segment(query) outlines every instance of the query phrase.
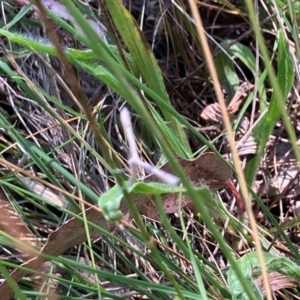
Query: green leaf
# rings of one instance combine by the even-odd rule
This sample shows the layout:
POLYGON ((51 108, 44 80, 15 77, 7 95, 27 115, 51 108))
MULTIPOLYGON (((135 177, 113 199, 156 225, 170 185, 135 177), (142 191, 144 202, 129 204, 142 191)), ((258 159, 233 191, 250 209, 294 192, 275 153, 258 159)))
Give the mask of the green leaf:
MULTIPOLYGON (((68 58, 70 62, 79 67, 83 70, 97 78, 106 84, 114 90, 120 95, 125 98, 126 93, 125 93, 123 88, 115 77, 103 66, 95 53, 91 50, 80 50, 66 48, 65 53, 68 58)), ((11 41, 20 45, 31 52, 44 53, 57 57, 57 51, 53 45, 49 44, 44 40, 35 40, 31 38, 25 37, 16 33, 12 33, 8 31, 0 29, 0 33, 10 39, 11 41)), ((126 53, 124 54, 128 61, 135 75, 138 76, 138 70, 130 54, 126 53)), ((116 47, 112 45, 113 46, 108 46, 110 51, 117 57, 120 58, 120 56, 116 47)))
MULTIPOLYGON (((239 76, 236 73, 235 67, 231 59, 223 52, 217 56, 215 60, 216 68, 221 82, 224 86, 228 94, 228 99, 231 100, 240 84, 239 76)), ((241 61, 251 72, 255 76, 260 75, 260 72, 258 75, 255 66, 255 57, 250 48, 240 43, 233 43, 233 41, 229 39, 222 41, 221 46, 226 50, 228 54, 233 56, 241 61)), ((261 107, 265 107, 266 99, 266 92, 263 84, 263 80, 259 80, 258 92, 259 98, 261 105, 261 107)))
MULTIPOLYGON (((186 189, 182 187, 178 187, 170 185, 164 183, 154 182, 144 183, 146 182, 138 182, 131 185, 126 181, 124 186, 125 186, 129 195, 131 196, 140 195, 150 195, 154 196, 156 195, 188 193, 186 189)), ((102 194, 98 200, 98 205, 103 211, 105 218, 110 221, 115 221, 120 220, 122 214, 120 209, 121 202, 123 198, 123 189, 118 185, 116 185, 106 192, 107 193, 102 194)), ((217 199, 213 197, 208 187, 197 187, 195 189, 198 196, 197 200, 202 206, 205 205, 210 213, 216 218, 221 219, 225 219, 227 215, 219 204, 217 199)))
MULTIPOLYGON (((255 65, 256 64, 254 55, 250 48, 240 43, 234 43, 227 49, 228 53, 237 58, 250 70, 253 75, 253 76, 257 76, 261 77, 259 72, 257 75, 257 71, 255 65)), ((260 105, 261 108, 265 108, 266 98, 266 92, 265 88, 263 84, 265 76, 261 76, 263 80, 258 80, 258 93, 259 97, 260 105)), ((231 43, 232 43, 232 40, 226 40, 221 44, 225 47, 231 43)))
POLYGON ((269 108, 267 113, 263 117, 254 129, 252 134, 258 146, 258 151, 256 156, 252 160, 247 163, 245 170, 245 175, 247 183, 251 186, 252 183, 262 156, 265 149, 266 144, 273 129, 276 123, 280 117, 281 113, 279 106, 279 101, 285 101, 289 92, 290 92, 294 79, 293 63, 283 32, 279 30, 279 44, 278 63, 278 67, 277 80, 282 93, 283 98, 281 99, 277 94, 273 92, 270 102, 269 108))
POLYGON ((218 75, 221 83, 225 88, 228 94, 228 100, 230 101, 233 97, 238 87, 240 82, 239 78, 236 73, 232 59, 229 58, 226 54, 222 52, 215 59, 215 64, 218 75))
MULTIPOLYGON (((89 49, 87 50, 78 50, 70 48, 66 50, 66 54, 70 57, 77 62, 81 62, 84 61, 88 63, 89 62, 94 62, 94 63, 99 65, 99 60, 98 55, 93 52, 93 51, 89 49)), ((133 75, 138 78, 139 74, 138 68, 134 61, 134 60, 130 54, 126 52, 123 53, 131 69, 133 75)), ((107 45, 109 49, 113 54, 116 58, 117 57, 120 62, 122 62, 120 54, 117 47, 114 45, 107 45)))
POLYGON ((121 219, 122 217, 122 213, 119 209, 121 201, 123 197, 123 193, 121 187, 118 185, 116 185, 110 189, 99 198, 98 203, 99 207, 103 210, 104 217, 108 220, 113 221, 117 221, 121 219))
MULTIPOLYGON (((148 44, 145 38, 142 34, 137 24, 129 12, 119 0, 107 0, 105 3, 114 22, 128 50, 134 59, 148 87, 151 89, 166 102, 170 103, 169 99, 160 69, 152 50, 148 44)), ((160 108, 165 118, 178 141, 189 155, 192 153, 186 136, 179 122, 175 119, 173 115, 160 106, 160 108)))
MULTIPOLYGON (((263 300, 263 297, 253 279, 259 275, 257 270, 260 270, 260 264, 258 259, 257 252, 251 252, 251 253, 244 255, 238 262, 240 269, 248 281, 250 285, 254 292, 256 299, 260 299, 263 300)), ((233 299, 238 300, 248 300, 249 298, 240 282, 240 281, 234 270, 231 267, 228 273, 228 281, 229 287, 231 291, 233 299)), ((267 252, 265 255, 265 262, 269 261, 273 256, 267 252)))
POLYGON ((278 272, 283 275, 300 280, 300 267, 295 263, 289 259, 285 257, 275 257, 267 263, 267 271, 270 272, 278 272))

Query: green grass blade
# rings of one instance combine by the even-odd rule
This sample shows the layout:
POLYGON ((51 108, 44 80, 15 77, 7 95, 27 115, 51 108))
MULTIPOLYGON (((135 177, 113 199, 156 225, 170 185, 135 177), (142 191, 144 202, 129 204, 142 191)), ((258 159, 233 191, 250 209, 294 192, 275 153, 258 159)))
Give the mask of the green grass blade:
MULTIPOLYGON (((253 131, 253 136, 258 146, 258 150, 257 155, 248 162, 245 169, 245 175, 247 183, 251 185, 253 181, 262 156, 264 152, 266 144, 273 129, 276 123, 280 117, 281 113, 278 102, 281 101, 276 93, 273 93, 271 99, 269 108, 266 114, 256 126, 253 131)), ((278 75, 277 73, 279 85, 284 99, 286 99, 289 92, 290 92, 294 79, 293 63, 290 55, 288 46, 285 40, 284 34, 280 30, 279 35, 279 48, 278 75)))
MULTIPOLYGON (((163 80, 162 74, 152 50, 147 43, 140 31, 137 24, 127 10, 120 1, 114 0, 108 0, 106 4, 112 18, 123 40, 139 69, 148 87, 151 89, 165 101, 169 104, 169 100, 163 80)), ((172 131, 173 131, 179 142, 190 155, 191 151, 185 134, 178 121, 168 112, 164 108, 160 107, 161 110, 172 131)))

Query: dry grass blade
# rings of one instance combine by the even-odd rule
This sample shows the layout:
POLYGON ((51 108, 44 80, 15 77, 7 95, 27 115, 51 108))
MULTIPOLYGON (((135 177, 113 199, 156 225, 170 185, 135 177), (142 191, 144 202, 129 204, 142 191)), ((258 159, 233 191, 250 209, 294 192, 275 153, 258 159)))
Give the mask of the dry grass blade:
POLYGON ((26 186, 32 191, 41 197, 48 201, 54 205, 59 207, 66 208, 69 206, 69 202, 64 196, 54 192, 53 191, 52 189, 48 188, 41 183, 30 179, 25 177, 19 176, 19 178, 23 183, 26 186))

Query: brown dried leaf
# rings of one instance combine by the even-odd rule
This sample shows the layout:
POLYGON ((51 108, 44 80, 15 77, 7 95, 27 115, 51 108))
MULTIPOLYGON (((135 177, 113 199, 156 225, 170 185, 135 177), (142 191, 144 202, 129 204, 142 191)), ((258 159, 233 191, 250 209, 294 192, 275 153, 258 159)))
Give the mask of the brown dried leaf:
POLYGON ((222 116, 221 111, 219 105, 219 103, 214 103, 206 106, 203 110, 200 115, 201 118, 207 121, 212 121, 218 123, 222 120, 222 116))
MULTIPOLYGON (((188 160, 181 158, 177 158, 182 167, 194 186, 207 185, 213 192, 225 186, 227 181, 231 178, 232 172, 225 162, 213 152, 209 152, 207 153, 201 154, 196 158, 192 160, 188 160)), ((173 213, 177 212, 179 208, 187 207, 192 207, 192 202, 186 195, 182 195, 180 200, 181 206, 179 207, 179 200, 177 194, 171 194, 162 196, 163 206, 166 213, 173 213)), ((138 197, 141 199, 141 205, 139 208, 140 212, 150 218, 157 219, 158 213, 151 198, 143 195, 138 197)), ((149 182, 160 182, 161 180, 154 176, 150 176, 144 181, 149 182)), ((173 173, 171 167, 166 163, 161 169, 169 173, 173 173)))
POLYGON ((178 212, 179 207, 183 208, 184 207, 191 207, 192 203, 192 202, 187 196, 181 195, 181 199, 179 199, 178 195, 174 194, 170 194, 163 197, 163 205, 164 209, 167 214, 170 214, 178 212))
MULTIPOLYGON (((294 288, 298 286, 298 281, 295 279, 284 275, 279 273, 280 272, 272 272, 267 274, 270 287, 272 292, 275 292, 282 289, 289 288, 289 289, 294 288)), ((259 289, 263 296, 266 296, 266 293, 262 276, 258 276, 254 281, 259 289)))
POLYGON ((262 197, 279 197, 283 196, 286 198, 294 198, 300 194, 300 179, 299 181, 300 166, 297 160, 293 151, 293 146, 291 142, 285 139, 279 138, 270 140, 269 147, 271 148, 275 147, 274 156, 268 159, 274 162, 273 166, 274 170, 273 182, 271 183, 264 180, 255 182, 252 187, 254 191, 262 197), (274 141, 277 143, 274 146, 274 141))
MULTIPOLYGON (((192 160, 187 160, 178 158, 185 172, 190 178, 193 185, 197 186, 205 184, 215 191, 225 186, 226 181, 230 179, 232 175, 231 169, 214 153, 205 153, 192 160)), ((83 222, 77 218, 71 218, 56 231, 49 235, 47 242, 41 250, 39 255, 23 264, 22 266, 31 269, 36 269, 44 262, 48 259, 41 257, 45 254, 52 256, 57 256, 61 255, 72 246, 79 244, 87 240, 86 233, 83 222)), ((140 212, 151 218, 157 218, 157 211, 152 198, 145 195, 132 197, 140 212)), ((107 222, 100 210, 93 208, 88 208, 85 213, 87 220, 102 228, 109 230, 113 230, 114 224, 107 222)), ((178 195, 169 194, 162 197, 163 204, 164 208, 167 213, 173 213, 179 210, 178 195)), ((8 283, 5 280, 0 286, 0 292, 3 300, 8 300, 12 298, 14 294, 8 283)), ((16 283, 23 278, 28 272, 20 269, 16 269, 11 273, 11 277, 16 283)), ((90 226, 90 235, 93 240, 101 237, 101 233, 90 226)), ((129 212, 125 202, 121 201, 120 209, 126 219, 129 212)), ((183 196, 181 200, 181 208, 192 204, 188 197, 183 196)), ((154 182, 160 181, 154 176, 150 176, 145 179, 146 182, 154 182)), ((170 166, 167 164, 162 167, 164 171, 172 173, 170 166)))
POLYGON ((36 237, 27 226, 14 208, 10 203, 5 194, 1 186, 0 188, 0 208, 1 212, 0 225, 0 229, 15 239, 16 243, 14 246, 14 250, 21 252, 20 257, 27 260, 35 255, 37 251, 36 247, 40 245, 36 237))
MULTIPOLYGON (((178 157, 178 159, 186 174, 190 179, 194 186, 197 186, 205 184, 210 187, 211 191, 216 191, 221 188, 225 186, 226 181, 231 178, 232 172, 229 166, 220 158, 213 152, 206 152, 208 153, 201 154, 196 158, 192 160, 186 160, 178 157)), ((171 167, 167 165, 163 167, 164 171, 172 173, 171 167)))
POLYGON ((276 156, 276 165, 274 166, 276 169, 274 180, 275 186, 279 193, 283 193, 286 189, 290 189, 290 197, 294 197, 300 193, 299 176, 299 164, 293 151, 293 147, 292 143, 286 140, 279 138, 275 146, 276 148, 275 154, 276 156))
POLYGON ((249 119, 245 116, 240 123, 238 129, 239 133, 242 137, 237 143, 237 150, 240 156, 251 154, 256 154, 257 152, 257 144, 254 139, 252 135, 249 133, 250 125, 249 119))
POLYGON ((244 82, 237 90, 234 96, 229 104, 227 108, 229 116, 230 115, 232 115, 237 112, 242 102, 247 95, 248 91, 254 87, 254 85, 253 85, 248 82, 244 82))
MULTIPOLYGON (((253 85, 247 82, 244 82, 237 90, 235 94, 227 108, 227 113, 228 111, 229 116, 231 116, 237 112, 242 102, 246 96, 248 91, 252 88, 253 88, 253 85)), ((222 117, 221 110, 219 104, 220 103, 214 103, 205 107, 201 114, 200 113, 200 117, 207 121, 212 121, 218 123, 222 121, 222 117)))

